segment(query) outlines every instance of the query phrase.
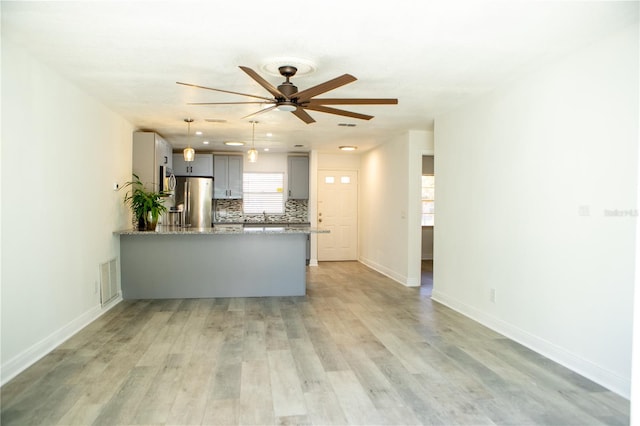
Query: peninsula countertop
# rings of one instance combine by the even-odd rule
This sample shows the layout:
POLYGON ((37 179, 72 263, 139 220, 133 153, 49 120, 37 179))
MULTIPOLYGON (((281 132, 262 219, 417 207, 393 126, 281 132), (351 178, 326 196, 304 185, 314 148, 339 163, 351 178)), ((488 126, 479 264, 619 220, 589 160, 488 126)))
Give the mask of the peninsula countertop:
POLYGON ((125 230, 115 232, 120 241, 121 283, 124 299, 209 298, 233 297, 302 296, 306 294, 306 260, 312 233, 328 233, 329 230, 316 229, 305 226, 275 226, 269 223, 262 226, 253 223, 249 225, 220 225, 209 228, 201 228, 170 226, 158 226, 155 231, 143 231, 125 230))
POLYGON ((241 235, 256 234, 310 234, 329 233, 329 230, 312 227, 295 223, 285 224, 263 223, 251 223, 249 224, 218 224, 209 228, 202 228, 158 225, 155 231, 141 231, 130 229, 115 231, 114 234, 119 235, 141 235, 145 236, 162 235, 218 235, 235 234, 241 235))

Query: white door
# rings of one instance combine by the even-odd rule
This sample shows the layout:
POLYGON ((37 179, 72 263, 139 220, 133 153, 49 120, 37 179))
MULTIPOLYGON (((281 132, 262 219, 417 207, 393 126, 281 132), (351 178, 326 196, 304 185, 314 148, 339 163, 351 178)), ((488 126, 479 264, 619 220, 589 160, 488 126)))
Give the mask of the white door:
POLYGON ((330 234, 318 234, 318 261, 324 261, 357 260, 357 201, 358 197, 357 188, 357 171, 333 171, 319 170, 318 175, 318 227, 329 230, 330 234))

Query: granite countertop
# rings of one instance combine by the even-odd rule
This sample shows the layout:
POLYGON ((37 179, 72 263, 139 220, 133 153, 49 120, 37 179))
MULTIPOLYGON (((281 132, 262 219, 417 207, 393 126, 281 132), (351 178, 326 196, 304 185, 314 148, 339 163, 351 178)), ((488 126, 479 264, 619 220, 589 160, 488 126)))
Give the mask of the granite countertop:
POLYGON ((152 232, 148 231, 139 231, 131 229, 117 231, 113 234, 122 235, 197 235, 230 234, 242 235, 251 234, 299 234, 322 233, 329 233, 329 231, 324 229, 313 228, 296 223, 295 226, 286 226, 293 223, 284 224, 277 226, 280 224, 269 223, 265 226, 261 226, 257 223, 252 223, 246 227, 241 223, 225 223, 223 224, 217 224, 211 228, 199 228, 172 226, 157 226, 156 230, 152 232))

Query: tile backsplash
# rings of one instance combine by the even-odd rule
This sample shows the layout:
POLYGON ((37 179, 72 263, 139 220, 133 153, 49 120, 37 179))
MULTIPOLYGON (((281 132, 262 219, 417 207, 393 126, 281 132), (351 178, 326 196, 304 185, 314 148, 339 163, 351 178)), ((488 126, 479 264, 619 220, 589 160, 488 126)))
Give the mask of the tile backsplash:
MULTIPOLYGON (((214 222, 224 223, 233 222, 255 222, 264 220, 263 214, 243 214, 243 200, 235 200, 214 199, 213 204, 214 222)), ((267 214, 268 220, 274 222, 308 222, 308 200, 287 200, 285 204, 285 213, 281 215, 277 214, 267 214)))

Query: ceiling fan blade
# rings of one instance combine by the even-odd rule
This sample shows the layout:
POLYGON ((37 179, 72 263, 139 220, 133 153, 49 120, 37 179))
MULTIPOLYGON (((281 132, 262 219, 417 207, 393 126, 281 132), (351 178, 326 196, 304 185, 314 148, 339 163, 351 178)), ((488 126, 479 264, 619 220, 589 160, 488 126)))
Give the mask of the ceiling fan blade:
POLYGON ((345 74, 341 76, 304 90, 296 93, 294 96, 298 98, 299 102, 303 102, 315 96, 337 88, 357 80, 355 77, 349 74, 345 74))
POLYGON ((273 106, 266 108, 263 109, 245 116, 240 119, 243 119, 257 115, 273 110, 278 105, 273 105, 273 106))
POLYGON ((178 84, 186 86, 198 88, 215 91, 226 93, 234 94, 244 96, 252 97, 261 99, 271 101, 272 99, 266 97, 248 94, 237 92, 219 89, 203 86, 192 84, 180 82, 175 82, 178 84))
POLYGON ((315 98, 308 101, 309 104, 314 105, 365 105, 388 104, 398 104, 398 99, 382 98, 356 98, 352 99, 344 98, 315 98))
POLYGON ((256 72, 252 69, 244 66, 238 66, 259 84, 275 97, 290 99, 282 93, 275 87, 263 78, 256 72))
POLYGON ((345 116, 358 119, 369 120, 373 118, 373 116, 369 115, 352 112, 333 108, 319 105, 308 105, 303 108, 316 111, 345 116))
POLYGON ((299 107, 296 110, 292 111, 292 115, 293 114, 307 124, 309 124, 315 122, 315 121, 303 108, 299 107))
POLYGON ((272 104, 275 102, 271 101, 273 102, 247 101, 249 102, 201 102, 187 103, 187 105, 226 105, 245 104, 272 104))

